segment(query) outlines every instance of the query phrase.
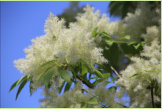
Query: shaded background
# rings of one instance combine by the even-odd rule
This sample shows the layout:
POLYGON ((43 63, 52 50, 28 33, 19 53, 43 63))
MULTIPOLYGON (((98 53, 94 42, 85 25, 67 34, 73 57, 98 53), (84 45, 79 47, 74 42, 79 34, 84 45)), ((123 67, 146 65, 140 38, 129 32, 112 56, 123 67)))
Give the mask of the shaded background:
MULTIPOLYGON (((44 34, 44 26, 46 18, 48 17, 50 12, 51 12, 55 15, 61 15, 65 10, 67 8, 70 6, 70 1, 62 2, 55 1, 39 2, 28 2, 23 1, 19 2, 0 2, 1 14, 1 32, 0 30, 1 36, 1 73, 0 86, 1 90, 0 94, 0 107, 5 108, 38 108, 40 105, 39 99, 43 97, 41 94, 43 90, 39 89, 31 96, 30 97, 29 88, 29 83, 26 85, 20 94, 18 99, 16 101, 15 98, 18 87, 16 87, 13 91, 9 92, 10 86, 17 80, 21 77, 23 76, 14 66, 13 61, 20 58, 24 58, 25 56, 25 52, 24 54, 23 49, 28 47, 31 43, 31 39, 35 38, 36 36, 40 36, 44 34)), ((101 14, 106 13, 109 18, 110 16, 110 21, 115 21, 120 19, 121 18, 111 17, 107 10, 109 2, 110 1, 93 1, 89 2, 85 1, 86 2, 83 1, 79 2, 79 7, 85 6, 87 3, 95 8, 95 10, 100 10, 101 14)))

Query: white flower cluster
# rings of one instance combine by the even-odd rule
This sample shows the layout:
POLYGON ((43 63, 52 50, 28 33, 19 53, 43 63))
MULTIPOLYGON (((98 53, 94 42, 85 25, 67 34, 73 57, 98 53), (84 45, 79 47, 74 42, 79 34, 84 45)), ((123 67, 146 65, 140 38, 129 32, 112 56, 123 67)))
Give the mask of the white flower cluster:
MULTIPOLYGON (((141 2, 138 6, 138 7, 135 12, 136 13, 128 13, 126 17, 122 20, 123 24, 124 31, 126 35, 130 35, 131 36, 131 40, 140 40, 142 34, 145 34, 146 29, 147 27, 148 29, 146 30, 152 32, 149 30, 151 29, 153 32, 155 29, 155 27, 150 28, 150 29, 148 27, 150 26, 159 24, 160 26, 160 18, 161 20, 160 13, 160 8, 157 8, 156 11, 152 11, 151 8, 150 4, 147 2, 141 2)), ((145 37, 149 37, 151 36, 147 36, 145 37)))
POLYGON ((147 27, 146 31, 147 33, 146 34, 142 34, 142 36, 145 40, 146 42, 150 42, 154 40, 155 38, 159 38, 159 41, 160 39, 159 35, 160 37, 160 28, 156 26, 149 26, 151 27, 147 27))
MULTIPOLYGON (((151 9, 150 5, 145 2, 141 2, 141 3, 138 7, 135 13, 128 13, 127 17, 123 20, 123 28, 125 29, 125 33, 123 34, 128 34, 131 36, 131 40, 140 40, 140 38, 144 38, 144 39, 147 43, 148 44, 144 46, 144 49, 140 56, 141 57, 132 57, 131 60, 133 63, 128 66, 125 70, 121 72, 122 78, 121 78, 115 83, 121 86, 126 88, 130 97, 131 103, 130 107, 152 107, 151 100, 151 91, 149 87, 152 82, 152 81, 156 81, 159 89, 153 89, 154 91, 154 102, 160 102, 160 97, 155 94, 155 90, 160 92, 161 86, 161 74, 160 76, 161 68, 161 63, 160 65, 161 60, 160 43, 159 44, 160 36, 160 11, 157 7, 156 12, 151 10, 151 9)), ((119 92, 120 94, 120 89, 119 92)))
POLYGON ((69 28, 68 29, 64 27, 64 19, 60 20, 56 17, 54 17, 50 12, 50 16, 47 20, 45 26, 45 30, 46 34, 43 36, 35 38, 37 39, 32 40, 33 43, 29 48, 25 49, 26 57, 25 59, 20 59, 15 61, 15 65, 20 71, 25 73, 26 74, 30 74, 34 75, 35 71, 36 67, 37 68, 44 63, 53 60, 57 60, 57 63, 60 64, 66 63, 71 65, 75 65, 80 59, 84 60, 88 65, 94 64, 95 62, 100 63, 104 63, 108 61, 102 56, 102 48, 98 48, 92 36, 92 32, 94 28, 98 27, 100 32, 106 31, 106 27, 108 23, 108 19, 104 14, 101 18, 99 11, 93 13, 93 8, 92 8, 88 6, 84 9, 85 13, 78 16, 77 18, 77 22, 75 23, 71 23, 69 28))
MULTIPOLYGON (((145 59, 138 57, 133 57, 130 59, 134 62, 128 66, 125 70, 121 72, 122 76, 122 78, 117 81, 117 84, 123 86, 127 89, 132 102, 133 102, 131 106, 134 107, 134 106, 145 107, 151 107, 151 92, 149 88, 147 88, 151 85, 152 81, 156 81, 158 84, 159 89, 161 86, 161 80, 160 71, 161 73, 160 65, 161 67, 160 61, 161 63, 160 56, 161 56, 160 51, 160 47, 159 43, 157 39, 156 38, 153 42, 152 40, 151 46, 146 46, 145 45, 144 50, 141 54, 141 56, 144 56, 148 58, 149 59, 145 59)), ((155 101, 159 103, 160 99, 157 95, 156 97, 155 91, 154 93, 155 101)))

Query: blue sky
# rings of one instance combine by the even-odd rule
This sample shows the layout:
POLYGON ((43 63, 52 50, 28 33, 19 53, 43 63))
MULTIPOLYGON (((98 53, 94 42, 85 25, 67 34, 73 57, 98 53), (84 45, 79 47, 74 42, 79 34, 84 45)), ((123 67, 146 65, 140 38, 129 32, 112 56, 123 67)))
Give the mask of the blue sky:
MULTIPOLYGON (((1 102, 0 107, 5 108, 38 108, 40 105, 39 99, 43 97, 42 95, 42 91, 43 90, 39 89, 31 96, 30 97, 29 90, 29 84, 26 85, 20 94, 16 102, 15 98, 16 94, 18 88, 13 89, 13 91, 9 92, 9 89, 12 84, 21 77, 23 76, 14 66, 13 61, 20 58, 24 58, 25 57, 24 48, 28 47, 31 43, 31 39, 44 34, 44 26, 46 18, 49 16, 49 12, 53 12, 55 16, 56 15, 61 14, 64 10, 64 9, 68 7, 70 2, 68 1, 64 2, 58 1, 37 2, 31 1, 33 2, 27 2, 24 1, 20 2, 0 2, 1 12, 1 45, 1 77, 0 81, 1 89, 0 88, 1 94, 0 99, 1 102)), ((95 10, 99 9, 102 14, 107 12, 107 8, 109 1, 104 1, 100 2, 98 1, 94 2, 82 1, 81 3, 80 1, 80 6, 88 4, 95 7, 95 10)), ((110 21, 118 20, 118 18, 111 18, 110 21)), ((109 14, 106 15, 109 16, 109 14)))

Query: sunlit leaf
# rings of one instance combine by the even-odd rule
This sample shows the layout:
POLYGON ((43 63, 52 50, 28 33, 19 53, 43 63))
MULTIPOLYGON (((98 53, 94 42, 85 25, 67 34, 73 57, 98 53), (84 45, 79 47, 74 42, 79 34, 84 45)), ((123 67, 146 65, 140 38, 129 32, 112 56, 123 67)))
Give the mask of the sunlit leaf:
POLYGON ((106 42, 110 47, 114 42, 112 40, 106 40, 106 42))
POLYGON ((130 39, 130 35, 127 35, 123 37, 120 37, 120 40, 129 40, 130 39))
POLYGON ((31 77, 28 75, 25 76, 16 81, 11 87, 9 91, 10 91, 17 86, 23 81, 31 77))
POLYGON ((98 70, 95 69, 95 72, 94 72, 98 77, 103 78, 104 78, 103 74, 98 70))

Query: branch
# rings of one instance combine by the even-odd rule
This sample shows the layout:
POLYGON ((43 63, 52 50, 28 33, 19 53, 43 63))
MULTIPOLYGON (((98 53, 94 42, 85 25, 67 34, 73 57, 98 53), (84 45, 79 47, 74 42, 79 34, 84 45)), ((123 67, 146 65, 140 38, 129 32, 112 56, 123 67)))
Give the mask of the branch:
POLYGON ((90 88, 94 88, 94 86, 89 82, 83 79, 81 79, 83 78, 78 75, 76 75, 77 78, 90 88))
POLYGON ((113 66, 110 65, 111 70, 119 77, 117 78, 122 78, 120 74, 115 70, 113 66))
MULTIPOLYGON (((120 74, 116 71, 114 67, 109 64, 112 71, 117 75, 119 79, 122 78, 120 74)), ((121 87, 126 88, 125 86, 121 85, 121 87)))
POLYGON ((154 102, 154 98, 153 91, 153 87, 152 86, 150 87, 151 91, 151 96, 152 104, 152 108, 154 108, 155 107, 154 102))

